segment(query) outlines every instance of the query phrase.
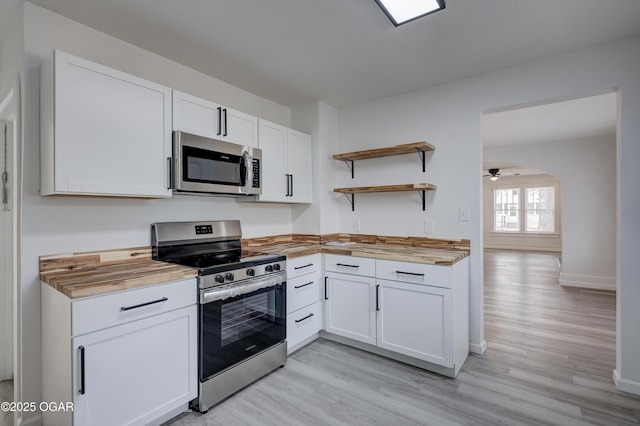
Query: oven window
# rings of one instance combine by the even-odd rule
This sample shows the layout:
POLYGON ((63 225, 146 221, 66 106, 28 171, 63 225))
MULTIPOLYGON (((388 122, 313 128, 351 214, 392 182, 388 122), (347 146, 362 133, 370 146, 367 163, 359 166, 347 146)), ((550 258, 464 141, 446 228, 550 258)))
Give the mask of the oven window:
POLYGON ((227 185, 240 186, 244 185, 244 164, 240 156, 205 150, 184 145, 183 149, 184 167, 185 173, 184 180, 194 182, 221 184, 227 185))
POLYGON ((264 288, 251 293, 227 299, 201 304, 199 326, 200 332, 199 343, 200 359, 199 372, 201 381, 229 367, 286 339, 286 287, 285 283, 272 287, 264 288))
POLYGON ((277 312, 273 292, 254 295, 222 305, 221 310, 222 323, 221 326, 221 346, 224 347, 231 343, 234 343, 249 336, 257 334, 273 325, 277 319, 277 312))

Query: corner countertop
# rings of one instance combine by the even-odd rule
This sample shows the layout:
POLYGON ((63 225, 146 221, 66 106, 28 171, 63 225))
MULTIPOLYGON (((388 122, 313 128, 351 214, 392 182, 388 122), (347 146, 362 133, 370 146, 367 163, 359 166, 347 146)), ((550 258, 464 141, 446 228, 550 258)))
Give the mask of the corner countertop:
MULTIPOLYGON (((151 246, 113 250, 45 256, 40 256, 40 278, 42 282, 52 287, 71 299, 101 295, 113 292, 196 277, 197 273, 196 269, 151 259, 151 246)), ((411 237, 388 237, 371 235, 345 234, 313 235, 295 234, 243 240, 243 247, 255 251, 282 254, 290 258, 320 253, 327 253, 389 260, 441 265, 451 265, 468 256, 470 244, 468 240, 452 240, 411 237)))
POLYGON ((140 247, 127 249, 45 256, 40 256, 40 278, 42 282, 52 287, 71 299, 107 294, 113 292, 196 277, 198 272, 194 269, 161 261, 151 260, 151 247, 140 247))
POLYGON ((283 254, 291 258, 320 253, 327 253, 399 261, 444 265, 452 265, 469 255, 469 240, 446 240, 406 237, 396 237, 362 236, 346 234, 334 234, 318 237, 293 235, 289 238, 283 236, 245 240, 245 246, 262 252, 283 254))

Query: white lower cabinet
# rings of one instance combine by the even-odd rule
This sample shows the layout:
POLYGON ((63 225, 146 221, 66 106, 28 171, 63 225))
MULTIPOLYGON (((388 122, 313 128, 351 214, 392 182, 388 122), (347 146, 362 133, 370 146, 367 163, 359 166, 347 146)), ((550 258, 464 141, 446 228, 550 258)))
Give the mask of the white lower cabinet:
POLYGON ((324 325, 325 337, 340 336, 349 340, 339 339, 342 343, 361 342, 367 345, 353 344, 359 347, 445 374, 453 377, 457 375, 469 352, 468 310, 469 272, 468 257, 452 265, 427 265, 417 263, 367 259, 345 256, 325 255, 325 270, 352 270, 352 274, 331 272, 325 272, 326 294, 324 305, 325 321, 324 325))
POLYGON ((452 342, 451 299, 451 291, 447 289, 392 281, 378 280, 377 287, 379 299, 377 321, 377 346, 402 354, 448 367, 452 367, 452 342))
POLYGON ((320 299, 320 284, 321 254, 316 254, 291 259, 287 261, 287 340, 288 353, 292 353, 316 338, 322 326, 320 299))
MULTIPOLYGON (((160 424, 187 407, 188 402, 197 397, 197 327, 196 284, 194 279, 181 281, 95 297, 71 300, 44 283, 42 289, 43 401, 74 402, 73 412, 43 412, 43 425, 106 425, 137 425, 160 424), (73 323, 89 317, 85 314, 79 315, 73 304, 110 308, 113 313, 109 322, 96 321, 94 329, 75 335, 71 331, 82 329, 73 323), (176 299, 180 301, 180 306, 175 306, 176 299)), ((109 313, 99 311, 95 314, 108 317, 109 313)))
POLYGON ((375 278, 327 272, 326 276, 325 289, 325 331, 362 342, 376 345, 375 278))

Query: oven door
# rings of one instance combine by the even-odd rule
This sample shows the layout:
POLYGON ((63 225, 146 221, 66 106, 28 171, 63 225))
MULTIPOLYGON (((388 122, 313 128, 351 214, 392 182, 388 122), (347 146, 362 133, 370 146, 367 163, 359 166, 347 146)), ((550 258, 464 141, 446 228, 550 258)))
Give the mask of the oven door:
POLYGON ((174 189, 179 192, 222 193, 246 195, 261 194, 261 166, 261 150, 254 148, 202 137, 182 132, 174 131, 173 163, 174 189))
POLYGON ((285 272, 270 277, 247 280, 245 284, 209 289, 201 293, 200 314, 200 332, 199 340, 200 355, 199 364, 200 380, 202 381, 286 339, 286 293, 285 272))

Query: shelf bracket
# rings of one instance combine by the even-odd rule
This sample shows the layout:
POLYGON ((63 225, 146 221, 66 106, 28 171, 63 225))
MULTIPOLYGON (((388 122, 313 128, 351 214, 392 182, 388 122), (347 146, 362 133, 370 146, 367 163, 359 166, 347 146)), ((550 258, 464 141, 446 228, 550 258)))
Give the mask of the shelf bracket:
POLYGON ((352 160, 345 159, 343 160, 342 160, 349 169, 351 172, 351 177, 353 180, 354 176, 354 161, 352 160))
POLYGON ((426 172, 425 161, 425 155, 426 155, 425 151, 423 151, 419 149, 416 150, 419 155, 421 159, 422 165, 422 171, 423 173, 426 172))
POLYGON ((343 193, 343 194, 347 199, 351 205, 352 212, 353 211, 355 211, 355 206, 354 202, 355 198, 355 194, 353 193, 343 193))
POLYGON ((418 190, 418 192, 422 202, 422 211, 426 211, 426 199, 425 190, 418 190))

